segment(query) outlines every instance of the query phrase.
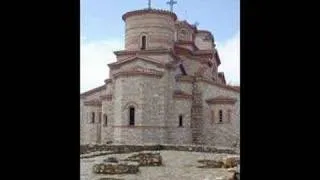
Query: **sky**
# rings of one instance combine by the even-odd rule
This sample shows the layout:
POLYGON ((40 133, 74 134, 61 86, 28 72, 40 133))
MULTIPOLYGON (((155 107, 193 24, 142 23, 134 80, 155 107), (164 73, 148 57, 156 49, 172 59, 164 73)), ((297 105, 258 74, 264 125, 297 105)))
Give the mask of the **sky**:
MULTIPOLYGON (((117 61, 113 51, 124 50, 124 37, 125 25, 122 16, 125 12, 147 8, 148 6, 148 0, 80 0, 80 32, 81 36, 80 51, 80 88, 81 93, 102 85, 105 79, 109 78, 109 70, 107 64, 117 61)), ((174 5, 173 10, 177 15, 179 20, 186 20, 191 24, 198 22, 198 29, 208 30, 212 32, 217 45, 216 47, 220 55, 221 63, 218 70, 225 73, 226 82, 235 85, 240 85, 240 0, 176 0, 178 3, 174 5)), ((171 8, 165 3, 169 0, 151 0, 151 7, 157 9, 163 9, 168 10, 171 8)))

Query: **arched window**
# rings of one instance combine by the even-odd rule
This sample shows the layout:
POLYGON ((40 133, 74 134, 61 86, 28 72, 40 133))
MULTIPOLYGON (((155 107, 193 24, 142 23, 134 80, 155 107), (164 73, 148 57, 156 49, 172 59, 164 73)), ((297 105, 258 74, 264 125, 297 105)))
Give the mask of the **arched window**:
POLYGON ((104 126, 107 126, 108 124, 108 118, 106 114, 104 114, 104 119, 103 117, 104 121, 104 126))
POLYGON ((141 39, 141 50, 145 50, 146 48, 146 37, 144 34, 141 39))
POLYGON ((102 112, 99 112, 98 117, 99 115, 98 119, 99 117, 98 122, 100 124, 101 124, 102 112))
POLYGON ((130 107, 129 110, 129 124, 130 126, 134 126, 135 124, 135 108, 134 107, 130 107))
POLYGON ((222 110, 219 110, 219 122, 221 123, 223 120, 223 114, 222 110))
POLYGON ((183 127, 183 116, 181 115, 179 115, 179 127, 183 127))
POLYGON ((95 123, 95 113, 93 111, 91 114, 91 123, 95 123))

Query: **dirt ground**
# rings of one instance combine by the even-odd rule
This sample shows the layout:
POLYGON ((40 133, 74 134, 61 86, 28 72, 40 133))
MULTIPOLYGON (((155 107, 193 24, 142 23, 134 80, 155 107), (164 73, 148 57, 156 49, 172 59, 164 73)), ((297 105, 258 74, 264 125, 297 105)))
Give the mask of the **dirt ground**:
POLYGON ((159 151, 163 159, 163 166, 155 167, 139 167, 140 171, 138 174, 110 175, 95 175, 92 171, 93 164, 101 162, 108 157, 116 157, 119 159, 123 159, 133 154, 134 153, 122 154, 114 154, 108 155, 85 159, 81 159, 81 171, 81 180, 98 180, 103 177, 117 178, 125 180, 177 180, 181 179, 186 180, 227 180, 227 178, 231 176, 232 173, 228 172, 227 169, 220 168, 214 169, 210 169, 196 168, 201 164, 197 162, 197 160, 204 159, 215 159, 219 156, 224 156, 221 154, 206 153, 196 152, 172 151, 159 151))

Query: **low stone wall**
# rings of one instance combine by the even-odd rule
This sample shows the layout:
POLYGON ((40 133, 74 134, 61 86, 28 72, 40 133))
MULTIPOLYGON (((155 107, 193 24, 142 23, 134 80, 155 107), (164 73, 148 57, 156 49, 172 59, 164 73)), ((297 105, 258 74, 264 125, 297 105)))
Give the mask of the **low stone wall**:
POLYGON ((227 171, 232 173, 232 175, 226 180, 240 180, 240 157, 238 156, 229 157, 227 156, 228 157, 213 159, 207 159, 199 160, 197 161, 203 165, 197 167, 200 168, 225 168, 229 170, 227 171))
POLYGON ((197 167, 200 168, 222 168, 224 164, 222 161, 210 160, 200 160, 197 162, 204 164, 200 166, 197 167))
POLYGON ((136 152, 148 150, 149 151, 154 151, 161 150, 161 146, 159 145, 117 145, 111 144, 113 145, 105 144, 103 145, 81 145, 80 148, 80 154, 84 154, 99 151, 111 151, 114 153, 123 153, 136 152))
POLYGON ((162 164, 162 158, 160 154, 160 153, 147 152, 143 152, 141 153, 135 154, 125 159, 124 161, 131 161, 138 162, 140 166, 161 166, 162 164))
POLYGON ((96 152, 92 152, 84 154, 80 154, 80 158, 90 158, 98 156, 106 155, 110 154, 114 154, 114 152, 112 151, 94 151, 96 152))
POLYGON ((223 147, 206 146, 200 145, 177 145, 163 144, 165 145, 161 145, 161 150, 169 150, 184 151, 199 152, 216 153, 237 154, 236 153, 235 149, 223 147))
POLYGON ((81 145, 80 148, 80 154, 86 154, 99 151, 111 151, 114 153, 127 153, 131 152, 148 151, 172 150, 179 151, 184 151, 201 152, 220 153, 233 154, 237 154, 236 150, 231 148, 215 147, 211 146, 191 145, 172 145, 168 144, 158 145, 123 145, 109 144, 106 144, 102 145, 81 145))
POLYGON ((97 174, 136 174, 138 171, 139 173, 139 163, 131 162, 122 162, 116 163, 109 162, 105 163, 95 164, 93 167, 93 172, 97 174))
POLYGON ((197 166, 200 168, 234 168, 240 165, 240 157, 238 156, 227 156, 223 158, 212 159, 208 159, 198 160, 199 163, 204 164, 201 166, 197 166))

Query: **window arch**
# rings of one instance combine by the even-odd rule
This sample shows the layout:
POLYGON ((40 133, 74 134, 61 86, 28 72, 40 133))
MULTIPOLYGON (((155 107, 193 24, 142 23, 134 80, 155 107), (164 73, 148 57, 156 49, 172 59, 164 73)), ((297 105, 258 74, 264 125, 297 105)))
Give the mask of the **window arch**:
POLYGON ((91 123, 95 123, 95 112, 91 112, 91 123))
POLYGON ((101 124, 101 123, 102 119, 101 121, 102 117, 102 112, 99 112, 98 117, 98 123, 101 124))
POLYGON ((129 124, 130 126, 134 126, 135 124, 135 108, 132 106, 130 106, 129 109, 129 124))
POLYGON ((221 110, 219 110, 219 122, 222 123, 223 121, 223 111, 221 110))
POLYGON ((181 115, 179 115, 179 127, 183 127, 183 116, 181 115))
POLYGON ((105 113, 103 116, 104 124, 104 126, 107 126, 108 124, 108 117, 105 113))
POLYGON ((135 109, 139 109, 139 105, 135 102, 134 101, 130 101, 125 104, 124 105, 123 107, 122 105, 122 111, 127 111, 130 107, 134 107, 135 109))
POLYGON ((142 35, 141 38, 141 50, 145 50, 146 48, 146 42, 147 44, 146 40, 147 42, 146 35, 142 35))

